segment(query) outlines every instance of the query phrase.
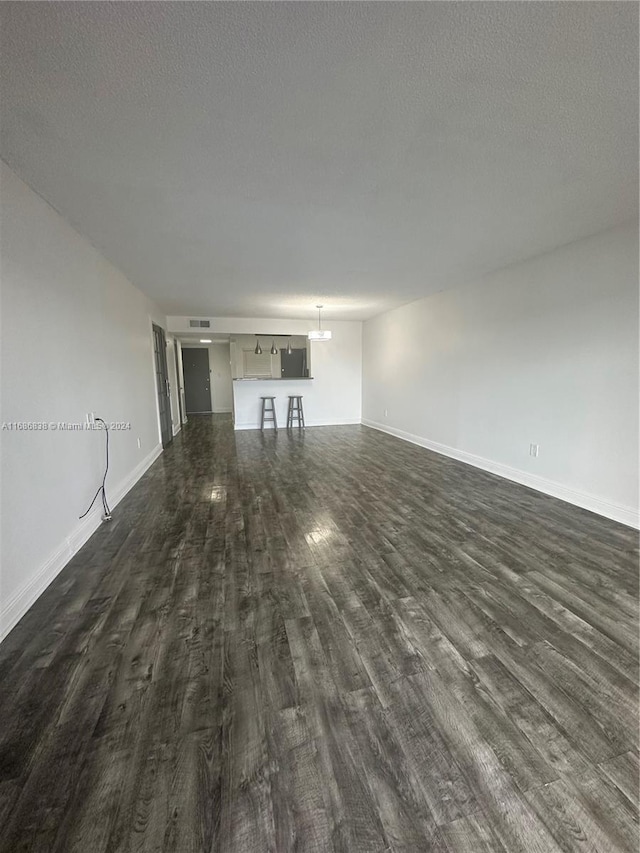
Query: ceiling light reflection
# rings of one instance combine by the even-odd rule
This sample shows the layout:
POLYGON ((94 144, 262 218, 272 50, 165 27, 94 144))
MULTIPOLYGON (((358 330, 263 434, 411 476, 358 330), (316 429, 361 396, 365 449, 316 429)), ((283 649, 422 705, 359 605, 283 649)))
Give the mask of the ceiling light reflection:
POLYGON ((222 502, 226 501, 227 491, 226 487, 222 486, 216 486, 211 489, 210 492, 207 489, 207 496, 210 502, 222 502))
POLYGON ((326 544, 332 539, 335 534, 335 530, 327 526, 317 526, 304 536, 309 544, 321 545, 326 544))

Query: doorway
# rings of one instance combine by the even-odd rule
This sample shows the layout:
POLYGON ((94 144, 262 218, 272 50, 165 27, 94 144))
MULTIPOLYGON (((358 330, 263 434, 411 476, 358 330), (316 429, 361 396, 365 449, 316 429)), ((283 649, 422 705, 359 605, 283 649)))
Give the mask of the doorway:
POLYGON ((153 323, 154 359, 158 404, 161 432, 162 447, 167 448, 172 442, 173 438, 170 399, 170 386, 168 376, 166 353, 166 340, 164 330, 153 323))
POLYGON ((286 349, 280 349, 281 361, 281 374, 282 378, 299 378, 307 376, 307 367, 306 348, 301 349, 293 349, 289 355, 286 349))
POLYGON ((182 354, 186 414, 210 413, 212 411, 211 404, 209 353, 207 348, 182 348, 182 354))

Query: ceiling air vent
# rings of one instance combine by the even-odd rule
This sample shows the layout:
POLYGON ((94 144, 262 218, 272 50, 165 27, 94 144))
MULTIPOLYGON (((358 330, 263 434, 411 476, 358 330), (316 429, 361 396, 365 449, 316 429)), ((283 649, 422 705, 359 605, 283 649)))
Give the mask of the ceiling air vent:
POLYGON ((191 328, 210 328, 210 320, 196 320, 192 319, 188 322, 191 328))

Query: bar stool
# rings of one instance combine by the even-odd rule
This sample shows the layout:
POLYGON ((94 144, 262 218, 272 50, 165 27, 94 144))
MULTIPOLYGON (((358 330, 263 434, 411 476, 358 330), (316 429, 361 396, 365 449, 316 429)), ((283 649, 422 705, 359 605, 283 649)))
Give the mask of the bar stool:
POLYGON ((265 423, 268 422, 273 422, 274 430, 278 430, 276 413, 275 408, 275 396, 262 396, 261 399, 262 403, 261 408, 261 430, 264 431, 265 423))
POLYGON ((292 428, 294 425, 294 418, 296 419, 298 427, 305 429, 304 413, 302 403, 302 396, 298 395, 290 395, 289 398, 287 418, 287 428, 292 428))

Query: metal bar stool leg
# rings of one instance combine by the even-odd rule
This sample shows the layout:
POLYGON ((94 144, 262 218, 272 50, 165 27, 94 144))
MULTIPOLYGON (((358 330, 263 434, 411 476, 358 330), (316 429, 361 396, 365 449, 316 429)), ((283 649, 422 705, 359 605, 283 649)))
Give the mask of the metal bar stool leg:
POLYGON ((292 428, 295 420, 299 428, 305 429, 304 417, 302 403, 302 396, 298 395, 290 395, 289 400, 287 422, 287 428, 292 428))
POLYGON ((261 424, 260 429, 264 432, 265 423, 272 422, 274 426, 274 430, 277 432, 278 428, 277 423, 277 417, 275 407, 275 397, 261 397, 262 404, 261 409, 261 424))

